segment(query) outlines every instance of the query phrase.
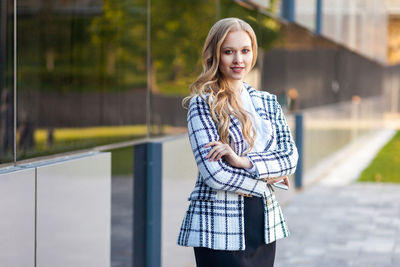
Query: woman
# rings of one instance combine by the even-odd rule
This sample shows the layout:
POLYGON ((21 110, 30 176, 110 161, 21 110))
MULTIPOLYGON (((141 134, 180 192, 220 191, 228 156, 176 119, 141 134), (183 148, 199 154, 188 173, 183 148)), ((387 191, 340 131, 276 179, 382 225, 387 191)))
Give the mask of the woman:
POLYGON ((203 50, 203 72, 191 86, 191 96, 186 99, 190 101, 187 119, 189 137, 199 172, 195 187, 189 197, 190 203, 182 224, 177 243, 183 246, 193 246, 195 254, 197 266, 273 266, 275 255, 275 240, 286 237, 289 233, 279 205, 275 198, 271 184, 280 181, 289 186, 287 175, 294 173, 299 156, 280 106, 274 95, 256 90, 242 80, 254 66, 257 56, 257 42, 253 29, 245 22, 236 18, 227 18, 219 21, 212 27, 206 39, 203 50))

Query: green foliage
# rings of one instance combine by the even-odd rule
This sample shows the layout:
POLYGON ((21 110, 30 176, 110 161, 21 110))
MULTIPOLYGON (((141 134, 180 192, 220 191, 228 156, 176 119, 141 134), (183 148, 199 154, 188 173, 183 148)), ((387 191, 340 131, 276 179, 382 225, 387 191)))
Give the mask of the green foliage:
MULTIPOLYGON (((171 84, 185 77, 196 77, 201 71, 201 50, 206 36, 210 28, 216 20, 215 7, 215 1, 209 0, 196 0, 192 1, 182 0, 153 0, 151 8, 151 49, 152 63, 155 67, 155 74, 157 78, 157 84, 168 82, 171 84)), ((188 83, 185 90, 188 94, 188 83)))
MULTIPOLYGON (((147 51, 146 40, 146 20, 147 16, 146 9, 146 1, 143 0, 134 2, 129 0, 103 0, 103 12, 102 16, 94 17, 91 22, 88 28, 91 38, 92 43, 104 49, 105 57, 105 64, 113 64, 112 60, 129 62, 133 65, 137 64, 142 66, 142 71, 144 71, 146 62, 145 57, 147 51)), ((109 73, 114 74, 115 70, 110 69, 108 65, 105 70, 109 73)))
MULTIPOLYGON (((18 62, 18 80, 20 90, 81 91, 105 91, 128 90, 145 87, 147 82, 147 69, 150 69, 152 78, 150 86, 157 92, 164 94, 187 95, 189 86, 202 70, 201 61, 201 50, 208 31, 218 18, 235 16, 248 21, 253 27, 257 35, 260 49, 268 50, 279 35, 279 24, 273 19, 256 11, 244 7, 231 0, 190 0, 151 0, 151 56, 150 67, 146 64, 147 46, 147 0, 103 0, 101 14, 67 13, 58 13, 52 0, 44 0, 43 7, 31 15, 20 15, 18 26, 18 62), (216 13, 218 3, 219 17, 216 13)), ((270 13, 275 7, 277 0, 272 0, 270 13)))
MULTIPOLYGON (((275 19, 263 14, 256 10, 249 9, 234 3, 229 0, 221 0, 221 17, 237 17, 244 20, 250 24, 257 35, 257 39, 259 48, 265 51, 270 50, 274 42, 278 39, 279 35, 279 23, 275 19)), ((273 0, 270 5, 270 9, 268 11, 271 13, 275 13, 277 1, 273 0)))
MULTIPOLYGON (((202 0, 193 1, 177 0, 179 1, 165 0, 153 0, 151 10, 152 17, 151 26, 151 47, 152 63, 155 69, 152 73, 156 78, 156 85, 152 85, 159 88, 159 92, 165 94, 187 95, 189 86, 200 73, 202 69, 201 60, 201 53, 203 45, 209 30, 213 24, 217 21, 216 6, 216 2, 210 0, 206 1, 202 0)), ((253 28, 257 35, 260 49, 269 50, 273 43, 279 36, 279 30, 278 23, 273 19, 256 11, 241 6, 231 0, 220 0, 220 17, 238 17, 248 22, 253 28)), ((270 6, 274 9, 274 4, 270 6)))
POLYGON ((104 0, 102 13, 95 15, 82 15, 71 13, 59 14, 50 3, 31 16, 20 15, 18 25, 18 74, 19 90, 74 91, 115 91, 146 87, 146 33, 145 29, 146 13, 146 1, 140 1, 104 0))
POLYGON ((400 183, 400 130, 395 135, 379 152, 368 167, 364 170, 358 180, 362 182, 381 182, 400 183))

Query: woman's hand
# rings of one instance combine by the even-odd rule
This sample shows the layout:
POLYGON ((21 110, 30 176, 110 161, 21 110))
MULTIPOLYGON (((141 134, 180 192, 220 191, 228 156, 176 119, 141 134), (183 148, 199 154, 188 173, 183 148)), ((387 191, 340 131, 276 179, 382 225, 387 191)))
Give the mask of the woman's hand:
POLYGON ((288 177, 286 176, 281 176, 283 177, 269 178, 265 178, 264 181, 265 181, 269 184, 272 184, 280 181, 283 180, 283 184, 287 185, 289 189, 290 185, 290 183, 288 177))
POLYGON ((213 147, 206 157, 209 161, 216 161, 222 158, 223 156, 227 163, 234 167, 241 168, 252 168, 252 164, 248 158, 246 157, 241 157, 236 154, 228 144, 225 144, 219 141, 215 141, 209 143, 205 145, 206 149, 208 147, 213 147))

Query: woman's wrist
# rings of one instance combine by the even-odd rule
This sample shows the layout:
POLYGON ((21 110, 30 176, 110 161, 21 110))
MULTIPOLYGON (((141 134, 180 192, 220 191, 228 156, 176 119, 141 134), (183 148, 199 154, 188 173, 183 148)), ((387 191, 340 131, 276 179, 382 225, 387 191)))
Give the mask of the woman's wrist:
POLYGON ((248 159, 250 158, 244 157, 239 157, 240 161, 240 168, 242 168, 251 169, 253 166, 252 162, 248 159))

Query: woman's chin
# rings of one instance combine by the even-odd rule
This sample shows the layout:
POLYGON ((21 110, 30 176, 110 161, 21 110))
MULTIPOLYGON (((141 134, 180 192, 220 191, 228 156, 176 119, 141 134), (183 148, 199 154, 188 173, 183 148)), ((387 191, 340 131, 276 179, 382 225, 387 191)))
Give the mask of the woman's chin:
POLYGON ((233 73, 235 74, 230 75, 229 79, 232 80, 237 80, 235 81, 242 80, 243 80, 245 75, 242 73, 238 73, 240 74, 233 73))

